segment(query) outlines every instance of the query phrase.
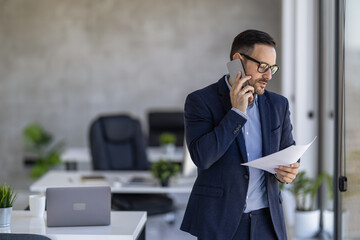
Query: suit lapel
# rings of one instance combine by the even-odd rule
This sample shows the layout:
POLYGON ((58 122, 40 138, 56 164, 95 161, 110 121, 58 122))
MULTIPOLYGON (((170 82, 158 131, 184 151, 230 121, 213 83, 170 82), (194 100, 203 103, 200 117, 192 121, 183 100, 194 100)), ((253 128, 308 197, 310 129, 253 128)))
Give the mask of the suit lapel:
POLYGON ((241 153, 242 157, 243 163, 248 162, 247 153, 245 142, 245 140, 242 132, 241 130, 236 139, 236 141, 237 143, 241 153))
POLYGON ((259 104, 259 110, 261 126, 262 136, 262 147, 263 145, 262 151, 262 155, 265 156, 270 154, 270 140, 271 122, 270 111, 270 107, 266 94, 265 94, 258 96, 259 104))

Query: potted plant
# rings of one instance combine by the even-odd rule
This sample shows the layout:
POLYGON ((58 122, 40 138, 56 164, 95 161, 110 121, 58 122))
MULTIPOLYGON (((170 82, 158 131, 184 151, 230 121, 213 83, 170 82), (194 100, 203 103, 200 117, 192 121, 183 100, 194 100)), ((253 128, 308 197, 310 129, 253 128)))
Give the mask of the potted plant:
MULTIPOLYGON (((292 184, 288 185, 289 187, 285 188, 292 193, 295 199, 296 204, 295 221, 295 236, 303 238, 308 238, 312 237, 317 234, 320 229, 320 210, 315 207, 315 201, 317 192, 321 184, 324 177, 324 173, 319 174, 316 179, 312 179, 307 176, 305 171, 300 171, 292 184)), ((281 184, 281 189, 285 189, 284 188, 284 184, 281 184)))
POLYGON ((159 179, 162 186, 168 186, 170 178, 171 177, 177 175, 178 171, 179 173, 180 168, 178 164, 167 160, 160 159, 160 160, 151 164, 151 171, 154 177, 159 179))
POLYGON ((17 194, 11 187, 6 185, 6 182, 4 185, 0 185, 0 227, 6 227, 10 226, 12 210, 13 204, 16 198, 17 194))
POLYGON ((26 126, 23 131, 23 136, 25 143, 28 158, 32 158, 34 160, 34 164, 31 173, 31 177, 38 178, 48 171, 52 167, 61 163, 61 159, 60 157, 63 146, 63 143, 54 143, 51 134, 45 130, 39 123, 33 123, 26 126))
POLYGON ((175 134, 168 132, 163 132, 159 137, 159 141, 160 145, 164 147, 165 151, 166 154, 170 156, 174 154, 175 150, 176 136, 175 134))

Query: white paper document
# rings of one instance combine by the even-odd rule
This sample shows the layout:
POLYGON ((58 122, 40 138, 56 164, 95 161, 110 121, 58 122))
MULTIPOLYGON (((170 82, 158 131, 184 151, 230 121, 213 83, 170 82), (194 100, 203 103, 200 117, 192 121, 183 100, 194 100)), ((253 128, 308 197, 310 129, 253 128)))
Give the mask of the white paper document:
POLYGON ((274 168, 278 168, 278 166, 282 165, 287 166, 298 161, 299 159, 316 139, 316 136, 309 144, 305 145, 294 145, 287 148, 283 150, 267 156, 245 163, 241 164, 246 166, 253 167, 267 171, 271 173, 275 174, 274 168))

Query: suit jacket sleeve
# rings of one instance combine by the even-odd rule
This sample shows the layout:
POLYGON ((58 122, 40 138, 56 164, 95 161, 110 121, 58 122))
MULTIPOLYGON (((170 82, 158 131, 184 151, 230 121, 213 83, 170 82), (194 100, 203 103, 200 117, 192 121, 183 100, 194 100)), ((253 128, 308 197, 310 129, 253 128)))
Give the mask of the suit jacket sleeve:
MULTIPOLYGON (((200 169, 207 169, 220 159, 227 150, 237 136, 241 131, 242 126, 246 123, 246 119, 235 112, 231 110, 225 111, 221 101, 219 99, 211 99, 207 95, 194 92, 187 97, 185 104, 185 124, 186 138, 190 154, 196 166, 200 169), (215 114, 220 112, 224 112, 223 118, 217 120, 216 118, 219 114, 215 114)), ((216 94, 211 97, 216 98, 216 94)))

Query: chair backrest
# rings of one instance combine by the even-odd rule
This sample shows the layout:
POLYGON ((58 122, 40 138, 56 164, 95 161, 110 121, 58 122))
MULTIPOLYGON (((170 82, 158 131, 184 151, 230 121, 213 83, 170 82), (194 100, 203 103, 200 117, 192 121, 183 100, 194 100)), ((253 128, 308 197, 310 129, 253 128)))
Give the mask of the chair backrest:
POLYGON ((149 169, 149 163, 147 159, 145 147, 145 141, 139 120, 131 118, 130 116, 121 114, 123 115, 100 116, 91 123, 89 134, 89 141, 92 158, 93 168, 95 170, 145 170, 149 169))
POLYGON ((184 113, 181 111, 152 111, 148 113, 149 136, 148 145, 151 146, 159 146, 159 136, 164 132, 169 132, 175 134, 177 138, 176 146, 183 146, 184 140, 184 113))

